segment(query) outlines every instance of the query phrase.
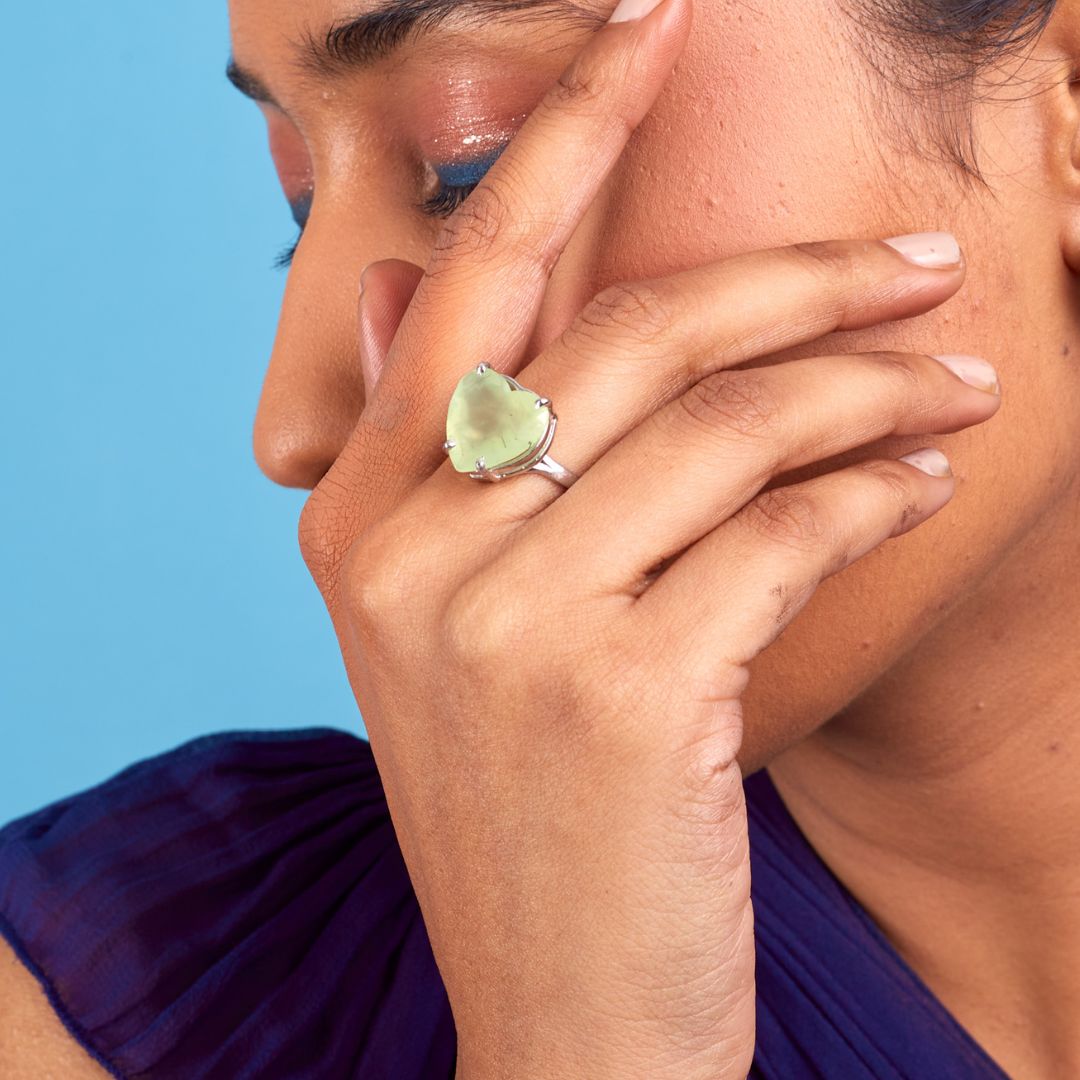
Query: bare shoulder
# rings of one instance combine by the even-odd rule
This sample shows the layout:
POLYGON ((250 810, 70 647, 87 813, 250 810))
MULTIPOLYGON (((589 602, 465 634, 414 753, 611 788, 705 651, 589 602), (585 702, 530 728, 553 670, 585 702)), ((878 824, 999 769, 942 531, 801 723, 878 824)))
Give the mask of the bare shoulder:
POLYGON ((47 1000, 37 981, 17 958, 6 942, 0 939, 0 1075, 6 1080, 102 1080, 109 1076, 69 1035, 47 1000))

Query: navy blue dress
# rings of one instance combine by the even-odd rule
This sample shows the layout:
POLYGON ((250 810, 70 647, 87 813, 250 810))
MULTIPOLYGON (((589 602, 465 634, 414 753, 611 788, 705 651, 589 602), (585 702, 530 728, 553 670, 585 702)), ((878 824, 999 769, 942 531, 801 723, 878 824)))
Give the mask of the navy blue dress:
MULTIPOLYGON (((0 829, 0 931, 42 985, 70 1034, 113 1076, 135 1080, 449 1080, 455 1073, 456 1042, 451 1012, 390 819, 369 743, 342 730, 311 728, 282 732, 227 732, 199 738, 129 767, 98 786, 44 807, 0 829)), ((1004 1073, 938 1002, 803 838, 764 770, 746 779, 757 948, 757 1046, 751 1077, 773 1080, 852 1078, 1007 1080, 1004 1073)))

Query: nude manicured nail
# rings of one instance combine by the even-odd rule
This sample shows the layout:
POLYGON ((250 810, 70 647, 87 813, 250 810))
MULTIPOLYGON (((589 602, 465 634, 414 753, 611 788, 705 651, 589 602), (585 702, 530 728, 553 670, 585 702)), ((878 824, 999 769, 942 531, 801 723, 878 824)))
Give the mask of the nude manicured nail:
POLYGON ((620 0, 610 16, 608 21, 612 23, 637 20, 647 16, 662 0, 620 0))
POLYGON ((898 460, 906 462, 928 474, 937 477, 947 477, 953 475, 948 460, 944 454, 935 448, 924 448, 902 456, 898 460))
POLYGON ((932 354, 933 358, 948 368, 966 383, 984 391, 996 394, 1000 393, 1000 386, 996 371, 987 361, 975 356, 960 354, 932 354))
POLYGON ((884 243, 888 244, 910 261, 921 266, 931 268, 945 268, 958 266, 961 258, 960 249, 957 239, 950 232, 928 232, 924 233, 908 234, 885 239, 884 243))

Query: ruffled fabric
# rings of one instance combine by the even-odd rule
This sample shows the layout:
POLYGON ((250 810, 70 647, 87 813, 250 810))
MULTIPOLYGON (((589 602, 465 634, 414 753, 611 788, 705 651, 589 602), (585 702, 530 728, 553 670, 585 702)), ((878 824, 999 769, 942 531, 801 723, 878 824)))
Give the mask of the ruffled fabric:
POLYGON ((40 810, 0 830, 0 927, 43 984, 61 1018, 74 1037, 116 1077, 188 1080, 442 1078, 453 1076, 456 1048, 451 1013, 394 833, 368 743, 345 732, 317 728, 284 733, 240 732, 209 736, 130 767, 104 784, 40 810))
MULTIPOLYGON (((342 730, 313 728, 282 732, 227 732, 195 740, 133 765, 99 786, 54 803, 0 828, 0 931, 38 979, 71 1035, 114 1076, 130 1080, 445 1080, 455 1075, 456 1039, 451 1012, 397 841, 369 743, 342 730)), ((805 841, 764 771, 746 780, 757 940, 758 1040, 752 1076, 766 1080, 798 1080, 802 1077, 1008 1079, 931 995, 805 841)))
POLYGON ((863 908, 821 860, 792 818, 764 769, 744 781, 747 800, 755 925, 757 998, 757 1040, 752 1076, 767 1080, 821 1077, 891 1080, 1008 1080, 1007 1076, 945 1008, 897 952, 863 908))

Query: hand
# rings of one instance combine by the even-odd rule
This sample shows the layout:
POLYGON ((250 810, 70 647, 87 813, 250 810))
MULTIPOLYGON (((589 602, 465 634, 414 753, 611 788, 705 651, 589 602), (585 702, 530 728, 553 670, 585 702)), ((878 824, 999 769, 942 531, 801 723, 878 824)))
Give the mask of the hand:
POLYGON ((788 625, 822 579, 926 519, 950 499, 954 482, 899 461, 872 459, 789 486, 765 487, 778 474, 890 435, 955 431, 993 415, 999 396, 966 384, 930 356, 896 353, 820 356, 753 368, 734 366, 836 332, 923 313, 958 290, 965 270, 921 268, 878 240, 830 240, 742 254, 661 279, 612 285, 590 301, 562 336, 526 364, 523 354, 552 266, 669 73, 688 36, 689 0, 667 0, 643 21, 610 24, 595 34, 444 230, 391 340, 382 370, 348 445, 307 502, 300 521, 302 551, 329 608, 452 1008, 458 1037, 461 1078, 745 1077, 754 1046, 753 947, 745 814, 738 754, 747 663, 788 625), (486 485, 456 473, 441 451, 447 404, 460 376, 481 359, 551 399, 560 420, 551 455, 581 477, 568 491, 536 473, 486 485))

